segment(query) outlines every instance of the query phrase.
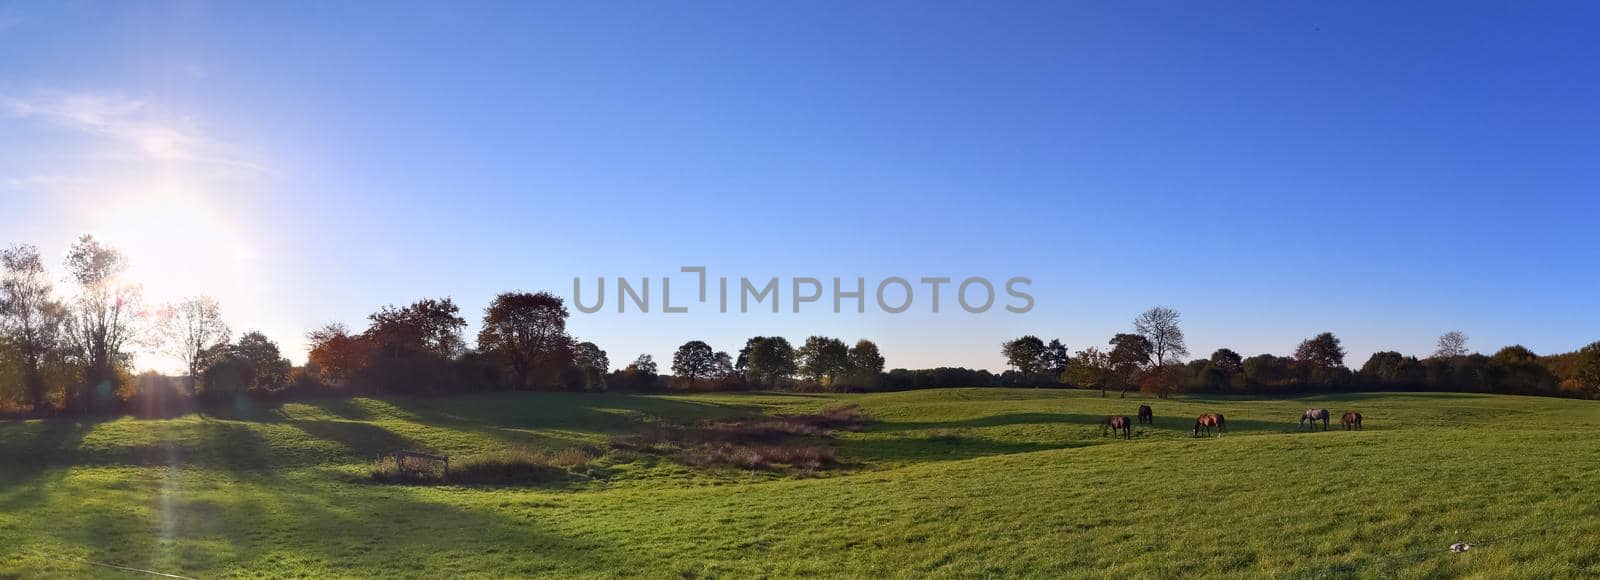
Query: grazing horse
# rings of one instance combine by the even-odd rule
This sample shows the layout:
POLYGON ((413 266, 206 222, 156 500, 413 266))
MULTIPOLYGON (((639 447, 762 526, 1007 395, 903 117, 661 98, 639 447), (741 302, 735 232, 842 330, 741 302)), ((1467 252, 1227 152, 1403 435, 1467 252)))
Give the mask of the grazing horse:
POLYGON ((1342 422, 1346 430, 1358 429, 1362 429, 1362 415, 1357 412, 1345 412, 1342 417, 1342 422))
POLYGON ((1328 409, 1306 409, 1300 420, 1300 424, 1297 430, 1303 429, 1309 421, 1312 428, 1314 430, 1316 421, 1322 421, 1325 431, 1327 430, 1330 416, 1328 409))
POLYGON ((1199 415, 1196 421, 1194 428, 1194 435, 1199 436, 1203 428, 1206 434, 1210 436, 1213 426, 1217 429, 1219 434, 1225 431, 1225 420, 1223 416, 1219 414, 1208 414, 1199 415))
POLYGON ((1153 424, 1153 412, 1150 406, 1146 405, 1140 405, 1138 412, 1138 420, 1141 424, 1148 423, 1153 424))
POLYGON ((1108 429, 1114 435, 1120 431, 1126 438, 1131 438, 1131 426, 1132 422, 1127 416, 1108 416, 1103 423, 1102 428, 1102 436, 1105 436, 1108 429))

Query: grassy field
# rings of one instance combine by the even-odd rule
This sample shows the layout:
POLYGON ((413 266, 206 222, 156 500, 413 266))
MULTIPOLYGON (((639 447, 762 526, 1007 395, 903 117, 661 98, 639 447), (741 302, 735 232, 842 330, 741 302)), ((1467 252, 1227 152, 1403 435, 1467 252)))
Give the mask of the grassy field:
POLYGON ((121 574, 86 560, 198 577, 503 576, 1018 576, 1083 577, 1213 575, 1256 577, 1384 576, 1595 577, 1600 571, 1600 404, 1573 400, 1462 394, 1355 394, 1297 399, 1103 399, 1093 392, 1015 389, 944 389, 868 395, 751 394, 662 396, 511 393, 441 399, 359 398, 289 404, 240 421, 190 416, 169 420, 37 421, 0 423, 0 576, 69 576, 121 574), (587 474, 538 486, 490 487, 383 485, 362 481, 377 454, 399 448, 463 455, 520 446, 554 449, 597 445, 655 424, 814 410, 842 403, 856 403, 875 422, 830 442, 846 465, 808 478, 781 472, 690 469, 660 456, 614 453, 601 457, 587 474), (1295 432, 1298 413, 1310 405, 1365 413, 1365 431, 1295 432), (1102 437, 1096 424, 1105 413, 1132 414, 1140 402, 1155 407, 1156 425, 1137 427, 1132 441, 1102 437), (1225 412, 1230 431, 1222 437, 1193 438, 1188 430, 1201 412, 1225 412), (1458 540, 1482 544, 1460 555, 1446 549, 1458 540))

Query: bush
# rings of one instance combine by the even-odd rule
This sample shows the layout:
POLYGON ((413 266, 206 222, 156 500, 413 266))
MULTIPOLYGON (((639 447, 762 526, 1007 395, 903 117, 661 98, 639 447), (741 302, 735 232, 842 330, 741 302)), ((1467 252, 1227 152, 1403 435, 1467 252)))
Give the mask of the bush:
POLYGON ((400 469, 392 456, 387 456, 374 463, 370 473, 371 480, 382 483, 444 483, 501 485, 551 482, 571 478, 575 472, 583 471, 596 456, 591 451, 579 448, 568 448, 552 452, 528 448, 513 448, 467 456, 451 461, 447 475, 443 468, 426 470, 400 469))

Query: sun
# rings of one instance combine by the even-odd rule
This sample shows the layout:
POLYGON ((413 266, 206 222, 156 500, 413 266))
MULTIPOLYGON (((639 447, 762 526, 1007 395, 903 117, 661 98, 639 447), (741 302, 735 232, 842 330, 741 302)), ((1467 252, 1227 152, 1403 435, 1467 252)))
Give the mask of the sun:
MULTIPOLYGON (((246 228, 235 220, 224 196, 187 191, 179 187, 155 187, 140 193, 110 195, 90 211, 89 233, 123 252, 130 262, 125 281, 141 285, 144 307, 151 308, 199 295, 211 295, 224 305, 224 318, 235 326, 258 318, 257 306, 264 277, 260 267, 260 251, 246 228)), ((139 365, 165 369, 171 361, 160 361, 160 355, 152 354, 142 359, 139 365)))

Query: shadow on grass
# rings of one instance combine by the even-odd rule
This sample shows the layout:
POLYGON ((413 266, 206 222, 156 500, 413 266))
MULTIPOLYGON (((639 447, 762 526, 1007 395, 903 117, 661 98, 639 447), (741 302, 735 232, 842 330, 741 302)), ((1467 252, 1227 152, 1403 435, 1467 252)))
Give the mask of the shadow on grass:
POLYGON ((350 455, 356 457, 372 457, 401 450, 426 451, 415 442, 375 424, 352 421, 310 420, 298 420, 285 423, 302 431, 309 436, 338 444, 350 455))
MULTIPOLYGON (((64 553, 87 559, 199 577, 241 570, 269 571, 302 576, 341 575, 357 569, 364 575, 401 577, 462 573, 503 577, 551 575, 575 562, 611 569, 643 569, 636 555, 594 539, 568 537, 551 527, 542 516, 553 505, 511 500, 484 506, 457 505, 440 489, 335 485, 278 477, 270 473, 185 481, 173 489, 148 479, 110 488, 80 481, 61 482, 59 470, 36 478, 4 478, 2 490, 27 490, 19 494, 0 495, 0 506, 30 530, 9 548, 17 553, 64 553), (116 506, 158 506, 149 510, 120 508, 116 506)), ((96 569, 80 569, 79 574, 104 573, 96 569)))
POLYGON ((989 456, 1083 447, 1100 444, 1092 441, 1054 444, 1019 442, 1010 442, 964 434, 935 433, 927 437, 916 438, 868 439, 857 439, 840 441, 835 444, 842 457, 856 463, 923 461, 956 460, 989 456))

